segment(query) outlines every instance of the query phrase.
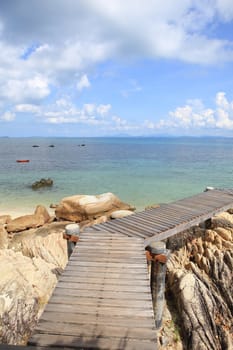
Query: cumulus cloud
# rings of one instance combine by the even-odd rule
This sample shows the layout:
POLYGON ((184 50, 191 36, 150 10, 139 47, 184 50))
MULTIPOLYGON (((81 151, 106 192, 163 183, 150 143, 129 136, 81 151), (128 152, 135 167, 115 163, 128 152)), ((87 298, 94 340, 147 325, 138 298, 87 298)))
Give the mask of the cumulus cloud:
POLYGON ((184 130, 188 130, 191 132, 197 130, 203 130, 203 131, 211 129, 233 130, 233 101, 229 101, 226 97, 226 94, 223 92, 217 92, 215 99, 215 107, 211 108, 205 107, 201 100, 189 100, 184 106, 178 107, 173 111, 169 111, 169 118, 160 120, 159 123, 148 120, 144 121, 144 127, 153 130, 157 130, 175 129, 180 131, 184 130))
POLYGON ((45 123, 54 124, 75 124, 100 125, 107 125, 109 122, 105 119, 107 115, 111 108, 111 105, 107 104, 108 105, 97 105, 93 103, 85 104, 80 108, 79 108, 64 98, 59 100, 53 105, 49 106, 46 110, 40 111, 40 117, 45 123))
MULTIPOLYGON (((200 65, 220 64, 233 61, 233 42, 229 34, 222 31, 218 37, 218 25, 228 25, 233 19, 233 11, 232 0, 164 0, 145 0, 142 5, 142 0, 49 0, 24 0, 16 1, 2 0, 0 16, 0 95, 1 104, 6 104, 5 110, 12 114, 9 121, 15 113, 31 113, 49 123, 88 123, 92 125, 106 125, 120 129, 137 130, 141 129, 154 130, 169 127, 190 129, 191 127, 232 129, 232 103, 228 101, 224 95, 217 95, 215 108, 207 108, 189 101, 169 114, 169 118, 158 123, 148 120, 139 125, 127 122, 125 118, 110 116, 111 104, 89 103, 79 108, 69 99, 62 97, 66 92, 71 95, 80 98, 84 89, 95 86, 91 74, 96 75, 96 67, 102 63, 119 61, 128 62, 133 59, 150 60, 170 59, 200 65), (51 106, 51 100, 57 101, 51 106)), ((143 89, 136 80, 131 80, 121 93, 125 98, 143 89)))
POLYGON ((46 77, 40 76, 39 75, 28 79, 10 79, 4 84, 0 85, 0 95, 5 98, 13 102, 17 102, 35 100, 39 100, 46 97, 50 94, 50 90, 48 80, 46 77))
POLYGON ((36 105, 28 104, 20 104, 15 106, 15 110, 16 112, 25 113, 32 113, 34 114, 39 112, 40 111, 40 107, 36 105))
POLYGON ((15 113, 14 113, 10 111, 7 111, 1 115, 0 116, 0 121, 9 122, 10 122, 14 121, 16 116, 15 113))

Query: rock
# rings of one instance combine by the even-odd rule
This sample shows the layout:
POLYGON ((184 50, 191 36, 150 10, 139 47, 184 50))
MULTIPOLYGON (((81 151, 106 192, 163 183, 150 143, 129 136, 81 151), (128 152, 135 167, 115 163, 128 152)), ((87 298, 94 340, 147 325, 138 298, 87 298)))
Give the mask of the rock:
POLYGON ((12 220, 10 215, 3 215, 1 216, 0 217, 0 225, 2 225, 6 224, 12 220))
POLYGON ((6 230, 9 232, 18 232, 23 231, 30 228, 35 228, 43 225, 44 223, 44 216, 42 215, 37 215, 31 214, 33 215, 25 215, 14 219, 6 225, 6 230))
POLYGON ((132 210, 132 207, 128 204, 121 202, 118 197, 111 193, 105 193, 100 195, 95 196, 87 195, 76 195, 69 197, 63 198, 63 199, 55 210, 55 214, 58 219, 63 219, 72 221, 77 222, 88 220, 94 220, 101 216, 108 216, 114 211, 120 209, 132 210))
POLYGON ((40 315, 51 294, 51 293, 57 282, 56 276, 53 272, 55 265, 46 263, 40 257, 31 259, 22 255, 22 253, 6 249, 0 251, 0 263, 1 267, 0 284, 0 342, 11 344, 25 344, 29 335, 35 326, 39 315, 40 315))
POLYGON ((133 214, 133 212, 129 210, 119 210, 112 212, 110 216, 112 220, 113 219, 116 219, 125 217, 133 214))
POLYGON ((58 205, 56 204, 51 203, 49 207, 53 209, 57 208, 58 205))
POLYGON ((155 203, 156 204, 152 204, 145 207, 145 211, 146 210, 152 209, 160 207, 160 205, 155 203))
POLYGON ((176 316, 176 321, 177 325, 183 325, 180 329, 185 349, 201 350, 210 350, 229 349, 233 348, 232 329, 233 289, 232 279, 233 257, 232 230, 231 225, 232 219, 229 213, 224 213, 214 219, 214 230, 206 230, 204 233, 200 232, 200 236, 190 240, 189 236, 186 244, 185 240, 182 247, 172 253, 167 264, 167 293, 169 293, 169 300, 173 300, 175 307, 173 312, 176 316), (215 226, 220 223, 220 227, 215 226))
POLYGON ((41 178, 43 179, 39 179, 41 180, 35 182, 31 185, 32 189, 36 190, 37 189, 44 187, 51 187, 53 184, 53 180, 49 178, 47 179, 41 178))
POLYGON ((31 258, 35 257, 39 257, 48 263, 54 265, 58 268, 58 272, 66 266, 68 260, 67 249, 67 242, 63 239, 63 235, 66 226, 68 222, 61 222, 57 223, 52 223, 45 225, 41 228, 28 230, 23 232, 19 235, 15 235, 8 247, 16 251, 20 251, 26 256, 31 258))
POLYGON ((44 220, 44 224, 45 223, 49 222, 51 218, 47 210, 44 206, 40 205, 38 205, 35 210, 34 215, 37 216, 43 216, 44 220))
POLYGON ((212 219, 212 227, 213 229, 217 227, 229 228, 233 228, 233 215, 232 215, 228 212, 224 212, 216 216, 212 219))
POLYGON ((220 235, 222 239, 229 241, 232 241, 233 239, 233 235, 231 231, 231 230, 226 229, 221 227, 217 227, 216 229, 215 227, 215 232, 220 235))
POLYGON ((8 247, 8 234, 3 225, 0 225, 0 249, 7 249, 8 247))
POLYGON ((34 214, 21 216, 10 221, 6 226, 6 230, 9 232, 18 232, 26 230, 26 229, 35 228, 42 226, 46 223, 51 221, 51 218, 47 210, 44 206, 40 205, 38 205, 35 210, 34 214))
POLYGON ((87 220, 80 223, 81 230, 82 232, 85 228, 95 225, 107 222, 108 221, 108 217, 104 215, 94 220, 87 220))

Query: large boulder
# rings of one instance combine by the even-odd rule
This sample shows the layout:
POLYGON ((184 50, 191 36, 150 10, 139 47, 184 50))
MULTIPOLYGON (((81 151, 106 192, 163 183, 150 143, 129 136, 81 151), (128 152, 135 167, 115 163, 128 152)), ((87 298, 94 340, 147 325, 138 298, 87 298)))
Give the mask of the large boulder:
POLYGON ((17 252, 7 249, 2 249, 0 252, 0 263, 1 267, 0 284, 0 343, 17 344, 25 344, 29 335, 35 326, 37 320, 49 298, 53 289, 57 282, 57 277, 53 272, 56 266, 52 264, 49 264, 39 257, 31 259, 24 256, 21 252, 17 252))
POLYGON ((9 232, 18 232, 23 231, 30 228, 34 228, 42 226, 50 220, 50 217, 47 211, 43 206, 39 205, 36 209, 34 214, 21 216, 14 219, 9 222, 6 226, 6 230, 9 232))
MULTIPOLYGON (((180 332, 186 349, 201 350, 233 349, 232 324, 233 296, 232 274, 233 262, 233 238, 232 231, 233 216, 228 213, 224 213, 213 219, 212 229, 202 230, 199 228, 194 228, 193 237, 183 235, 183 244, 179 249, 175 249, 171 255, 167 264, 167 285, 168 301, 173 301, 172 310, 176 316, 175 321, 180 332)), ((167 248, 172 248, 171 244, 167 248)))
POLYGON ((76 222, 81 222, 87 220, 91 220, 96 219, 101 216, 105 216, 109 217, 113 211, 121 209, 128 210, 134 210, 134 208, 128 204, 124 203, 116 196, 112 193, 104 193, 96 196, 92 195, 76 195, 64 198, 57 207, 55 211, 56 218, 68 220, 76 222))
POLYGON ((14 235, 9 245, 9 248, 15 251, 19 251, 23 253, 23 255, 33 258, 41 257, 45 261, 50 264, 56 265, 58 272, 66 266, 68 260, 67 249, 67 241, 63 239, 63 235, 67 222, 56 222, 47 224, 40 228, 27 230, 20 233, 20 235, 14 235))

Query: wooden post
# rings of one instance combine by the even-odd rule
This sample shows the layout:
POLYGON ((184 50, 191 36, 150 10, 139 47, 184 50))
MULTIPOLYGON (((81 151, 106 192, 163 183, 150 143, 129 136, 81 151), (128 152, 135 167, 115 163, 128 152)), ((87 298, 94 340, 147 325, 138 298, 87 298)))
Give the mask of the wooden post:
POLYGON ((162 242, 153 242, 148 246, 146 247, 147 253, 147 257, 151 262, 151 276, 150 281, 152 297, 156 329, 160 329, 162 322, 162 318, 164 306, 165 281, 166 273, 166 263, 170 253, 170 251, 166 249, 166 243, 162 242))
POLYGON ((67 243, 68 259, 72 253, 73 250, 75 246, 79 239, 79 237, 80 229, 78 224, 67 224, 65 228, 65 232, 63 235, 63 239, 64 237, 67 241, 67 243))

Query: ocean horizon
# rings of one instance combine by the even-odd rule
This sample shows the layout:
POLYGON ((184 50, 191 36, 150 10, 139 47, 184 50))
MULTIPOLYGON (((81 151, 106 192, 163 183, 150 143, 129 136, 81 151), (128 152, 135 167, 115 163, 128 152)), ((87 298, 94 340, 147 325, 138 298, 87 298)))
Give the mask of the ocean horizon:
POLYGON ((41 204, 47 207, 51 204, 57 204, 63 197, 79 194, 99 194, 107 192, 113 192, 122 200, 135 206, 137 210, 142 210, 148 205, 171 202, 203 191, 208 186, 219 188, 232 188, 233 138, 217 137, 131 137, 79 137, 75 138, 57 137, 36 137, 16 138, 4 136, 0 138, 0 214, 7 211, 33 211, 36 205, 41 204), (54 186, 32 191, 31 185, 42 178, 51 178, 54 182, 54 186), (29 163, 16 163, 20 159, 28 159, 29 163))

